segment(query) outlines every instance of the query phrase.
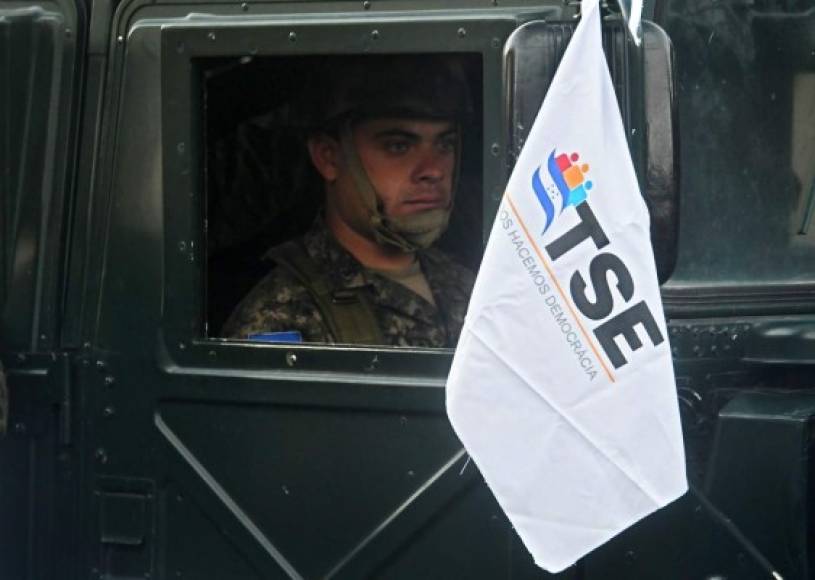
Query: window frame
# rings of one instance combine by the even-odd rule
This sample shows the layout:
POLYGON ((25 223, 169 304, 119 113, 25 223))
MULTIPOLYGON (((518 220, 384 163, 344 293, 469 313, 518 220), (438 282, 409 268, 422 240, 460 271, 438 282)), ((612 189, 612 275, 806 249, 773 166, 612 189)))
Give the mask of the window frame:
MULTIPOLYGON (((756 248, 734 247, 741 240, 727 237, 716 238, 711 232, 711 217, 691 203, 699 197, 715 197, 717 193, 715 184, 702 191, 696 183, 689 183, 686 174, 707 175, 692 164, 686 155, 681 161, 680 188, 680 214, 679 248, 675 272, 662 287, 663 300, 667 314, 672 318, 688 318, 730 316, 763 316, 809 314, 815 307, 815 279, 808 280, 766 271, 755 277, 743 256, 756 248), (718 267, 727 274, 716 280, 707 280, 693 267, 701 261, 693 246, 688 247, 687 240, 701 237, 728 259, 703 263, 707 268, 718 267), (738 269, 730 265, 737 261, 745 262, 738 269)), ((694 90, 690 81, 679 74, 680 69, 693 80, 704 79, 703 71, 711 75, 706 83, 734 86, 731 80, 721 74, 721 65, 711 61, 711 54, 696 55, 676 29, 698 35, 708 51, 712 43, 704 41, 711 26, 723 23, 711 17, 709 22, 699 22, 697 13, 671 12, 671 2, 661 0, 655 8, 656 20, 673 38, 675 59, 684 66, 677 70, 677 97, 681 123, 678 128, 683 151, 694 145, 691 136, 698 127, 707 130, 689 95, 694 90)), ((803 67, 800 60, 807 53, 802 49, 792 54, 790 47, 802 47, 796 41, 802 27, 790 29, 790 25, 798 24, 795 12, 784 15, 773 11, 763 20, 765 29, 769 21, 774 21, 775 33, 785 32, 790 44, 776 47, 778 52, 773 58, 785 57, 788 70, 797 62, 798 72, 811 72, 815 69, 803 67)), ((733 44, 750 41, 753 49, 761 44, 762 10, 751 7, 749 17, 752 23, 749 39, 734 37, 723 47, 730 49, 733 44)), ((723 202, 731 222, 737 222, 747 215, 759 215, 761 210, 747 204, 743 207, 735 206, 732 195, 723 202)), ((782 242, 780 237, 772 246, 776 256, 784 254, 796 243, 811 244, 811 225, 808 238, 797 239, 791 228, 782 242)), ((808 184, 803 184, 800 201, 805 202, 808 184)), ((747 95, 746 100, 755 96, 748 87, 739 89, 747 95)), ((743 135, 720 135, 723 139, 742 139, 743 135)), ((735 168, 727 165, 720 173, 727 174, 735 168)), ((757 63, 769 57, 750 56, 757 63)), ((750 71, 742 76, 758 75, 758 71, 750 71)), ((730 109, 734 107, 733 101, 725 101, 730 109)), ((726 10, 711 5, 710 10, 726 10)), ((747 13, 738 17, 748 20, 747 13)), ((771 113, 761 110, 758 115, 771 113)), ((706 94, 705 99, 714 98, 706 94)), ((790 224, 794 223, 790 214, 790 224)))
MULTIPOLYGON (((200 22, 162 25, 161 38, 162 133, 165 234, 165 273, 162 336, 164 365, 236 367, 246 372, 296 369, 330 373, 333 381, 339 373, 381 373, 411 377, 413 384, 442 384, 452 359, 453 349, 370 346, 329 345, 313 343, 274 344, 206 336, 206 242, 203 227, 205 216, 205 153, 202 79, 193 60, 220 57, 358 54, 476 53, 482 58, 482 211, 483 221, 482 242, 486 239, 508 175, 506 119, 485 112, 506 110, 503 86, 485 80, 503 77, 504 43, 520 23, 520 15, 493 12, 437 15, 428 12, 406 16, 382 15, 375 18, 276 20, 261 22, 200 22)), ((545 16, 539 12, 529 14, 529 18, 545 16)))

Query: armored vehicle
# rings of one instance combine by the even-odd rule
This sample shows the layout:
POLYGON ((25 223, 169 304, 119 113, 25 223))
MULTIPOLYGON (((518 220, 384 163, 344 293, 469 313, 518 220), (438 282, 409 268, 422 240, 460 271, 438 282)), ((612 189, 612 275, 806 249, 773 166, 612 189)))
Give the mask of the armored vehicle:
MULTIPOLYGON (((444 248, 475 270, 507 178, 580 14, 579 3, 568 0, 187 0, 1 0, 0 7, 0 349, 7 391, 0 448, 0 577, 4 580, 362 578, 451 579, 548 578, 532 561, 449 426, 444 410, 444 386, 453 351, 441 349, 261 342, 223 338, 219 329, 237 302, 270 267, 263 257, 268 248, 305 230, 320 205, 302 150, 303 106, 322 91, 321 72, 351 58, 385 54, 418 59, 441 54, 457 62, 467 82, 472 116, 461 132, 460 188, 444 248)), ((675 366, 692 491, 555 577, 573 580, 811 578, 815 564, 815 454, 812 450, 815 379, 815 12, 809 0, 646 0, 641 47, 629 39, 616 4, 603 5, 605 48, 643 192, 648 204, 675 366)))

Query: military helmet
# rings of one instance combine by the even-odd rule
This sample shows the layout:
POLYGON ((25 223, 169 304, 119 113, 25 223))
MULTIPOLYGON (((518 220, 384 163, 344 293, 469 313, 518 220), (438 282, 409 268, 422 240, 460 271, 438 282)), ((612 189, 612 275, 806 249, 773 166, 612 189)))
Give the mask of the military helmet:
POLYGON ((346 57, 340 62, 327 67, 324 77, 324 83, 314 121, 314 128, 336 128, 341 123, 349 120, 353 122, 372 118, 397 117, 452 120, 464 124, 472 115, 472 106, 465 74, 455 57, 444 55, 403 55, 373 55, 346 57))

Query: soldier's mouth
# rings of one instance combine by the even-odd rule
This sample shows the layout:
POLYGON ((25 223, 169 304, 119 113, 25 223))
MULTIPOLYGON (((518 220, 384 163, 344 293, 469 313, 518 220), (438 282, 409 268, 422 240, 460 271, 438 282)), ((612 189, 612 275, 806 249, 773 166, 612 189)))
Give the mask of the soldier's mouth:
POLYGON ((413 212, 418 211, 423 211, 435 209, 443 209, 449 206, 449 202, 446 197, 435 195, 429 195, 425 196, 418 196, 407 200, 403 202, 406 209, 413 212))

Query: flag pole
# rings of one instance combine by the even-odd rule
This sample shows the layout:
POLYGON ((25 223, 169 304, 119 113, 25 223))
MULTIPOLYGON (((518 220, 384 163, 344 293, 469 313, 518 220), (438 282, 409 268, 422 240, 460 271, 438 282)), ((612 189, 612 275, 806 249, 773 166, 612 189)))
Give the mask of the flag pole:
MULTIPOLYGON (((631 6, 626 5, 628 0, 601 0, 601 7, 608 8, 609 4, 615 2, 619 8, 620 12, 629 34, 632 40, 638 48, 641 44, 642 39, 640 23, 644 0, 630 0, 631 6)), ((582 0, 579 3, 579 11, 576 17, 582 16, 582 0)))

